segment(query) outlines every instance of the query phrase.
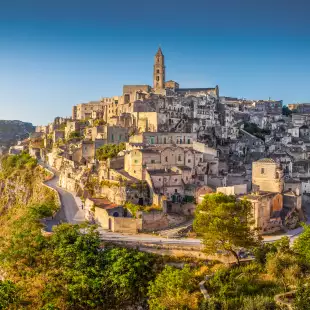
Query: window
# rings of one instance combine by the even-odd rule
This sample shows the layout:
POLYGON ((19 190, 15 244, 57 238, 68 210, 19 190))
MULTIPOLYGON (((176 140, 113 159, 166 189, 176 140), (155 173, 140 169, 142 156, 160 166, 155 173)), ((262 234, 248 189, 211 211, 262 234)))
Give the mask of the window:
POLYGON ((204 159, 200 158, 200 162, 202 162, 202 160, 204 159))
POLYGON ((157 76, 156 79, 156 81, 159 81, 159 76, 157 76))
POLYGON ((178 193, 177 189, 175 189, 175 193, 178 193))
POLYGON ((158 181, 161 181, 161 178, 159 178, 158 181))
POLYGON ((190 139, 188 139, 188 144, 190 144, 190 139))
POLYGON ((263 168, 261 168, 261 174, 264 174, 265 173, 265 169, 263 168))
POLYGON ((182 159, 181 155, 178 155, 178 161, 182 161, 182 159))
POLYGON ((137 164, 138 162, 138 160, 134 160, 134 163, 137 164))
POLYGON ((188 159, 188 163, 191 163, 191 159, 188 159))
POLYGON ((160 72, 159 68, 158 70, 157 68, 157 74, 161 73, 160 72))
POLYGON ((165 160, 165 162, 168 162, 168 157, 166 155, 165 160))
POLYGON ((152 159, 151 162, 153 165, 155 162, 155 160, 152 159))
POLYGON ((178 180, 176 177, 174 181, 177 182, 178 180))

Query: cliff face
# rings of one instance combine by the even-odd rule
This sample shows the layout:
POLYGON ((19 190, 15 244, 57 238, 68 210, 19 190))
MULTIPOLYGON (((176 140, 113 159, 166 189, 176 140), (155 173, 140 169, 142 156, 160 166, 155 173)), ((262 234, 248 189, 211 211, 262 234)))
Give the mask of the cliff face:
POLYGON ((29 133, 30 133, 34 132, 35 128, 31 123, 24 122, 16 120, 0 120, 0 147, 1 145, 5 146, 9 146, 13 144, 17 141, 28 137, 29 133))
POLYGON ((50 190, 42 185, 42 183, 47 176, 45 171, 41 167, 37 166, 36 168, 32 169, 17 169, 10 175, 5 177, 1 176, 0 181, 0 216, 7 210, 14 207, 18 208, 19 206, 23 206, 35 203, 39 203, 53 197, 54 193, 50 190))

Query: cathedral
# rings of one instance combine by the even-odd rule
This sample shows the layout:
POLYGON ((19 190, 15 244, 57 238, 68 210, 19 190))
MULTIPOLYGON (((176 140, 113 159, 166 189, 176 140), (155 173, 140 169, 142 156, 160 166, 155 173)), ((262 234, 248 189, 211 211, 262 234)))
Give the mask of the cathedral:
POLYGON ((178 83, 176 81, 170 80, 166 82, 165 79, 166 68, 165 65, 165 58, 162 51, 160 46, 155 56, 154 62, 153 81, 153 89, 154 93, 166 95, 172 92, 178 94, 182 95, 189 94, 195 95, 199 94, 203 92, 207 93, 212 94, 217 97, 219 97, 219 89, 217 85, 215 88, 180 88, 178 83))

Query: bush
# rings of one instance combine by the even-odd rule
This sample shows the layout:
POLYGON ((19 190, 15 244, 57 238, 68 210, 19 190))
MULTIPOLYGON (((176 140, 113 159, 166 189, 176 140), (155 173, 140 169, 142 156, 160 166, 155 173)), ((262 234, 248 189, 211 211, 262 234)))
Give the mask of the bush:
POLYGON ((54 212, 57 208, 56 207, 53 203, 46 203, 44 204, 32 205, 29 210, 29 214, 32 218, 36 219, 40 219, 52 216, 54 212))
POLYGON ((270 135, 271 131, 268 129, 262 129, 258 127, 255 123, 250 123, 246 122, 245 124, 244 122, 244 130, 260 139, 265 140, 265 136, 268 135, 270 135))
POLYGON ((0 309, 6 309, 10 306, 13 308, 14 305, 17 304, 17 303, 19 299, 19 291, 13 282, 9 281, 0 281, 0 309))
POLYGON ((150 283, 148 295, 149 297, 148 303, 149 303, 150 310, 159 310, 166 309, 164 310, 183 309, 198 309, 200 298, 201 297, 200 292, 197 291, 198 287, 198 283, 188 265, 186 265, 182 270, 168 266, 158 275, 154 281, 150 283))
POLYGON ((20 153, 22 154, 16 155, 8 155, 2 158, 1 163, 2 172, 5 176, 9 176, 13 171, 15 169, 20 169, 18 170, 26 169, 30 170, 34 169, 37 165, 37 160, 29 155, 28 153, 24 152, 20 153))
POLYGON ((300 283, 298 286, 295 296, 295 299, 293 305, 293 309, 296 310, 307 310, 309 309, 310 301, 310 287, 308 282, 308 284, 300 283))
POLYGON ((247 297, 243 299, 242 303, 243 303, 241 310, 276 310, 277 308, 277 306, 273 298, 271 297, 259 295, 257 296, 251 297, 247 297))
POLYGON ((70 133, 69 138, 68 140, 70 141, 75 140, 79 140, 83 139, 83 137, 80 133, 79 131, 74 131, 70 133))
POLYGON ((116 157, 119 152, 126 149, 125 144, 126 143, 122 143, 118 144, 108 144, 104 145, 98 149, 97 148, 96 154, 96 158, 101 161, 102 161, 116 157))

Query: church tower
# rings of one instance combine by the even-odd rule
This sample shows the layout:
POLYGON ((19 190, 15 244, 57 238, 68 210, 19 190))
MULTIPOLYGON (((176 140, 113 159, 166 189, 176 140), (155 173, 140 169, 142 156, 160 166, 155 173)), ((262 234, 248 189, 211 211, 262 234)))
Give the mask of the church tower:
POLYGON ((155 56, 154 68, 153 79, 153 87, 155 91, 160 91, 165 89, 165 71, 164 56, 160 47, 159 48, 155 56))

